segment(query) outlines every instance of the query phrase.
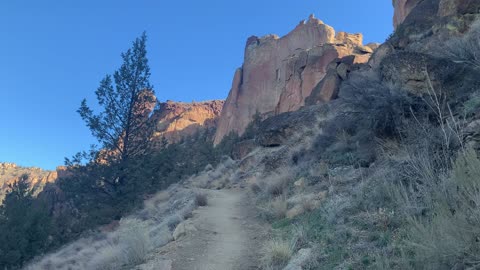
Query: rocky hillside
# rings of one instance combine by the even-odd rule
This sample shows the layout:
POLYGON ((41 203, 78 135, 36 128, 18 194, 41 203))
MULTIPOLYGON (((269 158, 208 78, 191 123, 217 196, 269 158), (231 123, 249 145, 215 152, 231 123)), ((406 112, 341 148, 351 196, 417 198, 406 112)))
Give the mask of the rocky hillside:
POLYGON ((231 89, 222 111, 215 136, 215 144, 219 143, 226 135, 233 131, 241 135, 257 113, 264 118, 286 112, 297 110, 304 105, 307 98, 314 92, 314 96, 310 97, 310 103, 324 102, 336 97, 339 82, 346 77, 353 65, 367 62, 377 45, 373 44, 363 45, 363 36, 359 34, 351 34, 343 32, 336 33, 334 29, 312 15, 307 20, 302 22, 293 30, 285 36, 269 35, 260 38, 255 36, 250 37, 247 41, 243 66, 236 71, 234 77, 231 89), (324 83, 319 85, 322 79, 326 79, 324 83))
POLYGON ((28 180, 30 187, 34 192, 35 195, 42 191, 44 186, 48 183, 52 183, 56 180, 58 175, 57 171, 49 171, 43 170, 39 168, 33 167, 21 167, 16 164, 12 163, 0 163, 0 201, 4 199, 5 194, 9 191, 9 185, 13 184, 20 177, 24 174, 29 174, 29 180, 28 180))
MULTIPOLYGON (((72 211, 72 223, 81 220, 103 225, 98 232, 78 240, 50 255, 33 262, 28 269, 47 267, 58 269, 156 269, 160 264, 164 268, 192 269, 192 265, 207 269, 244 269, 253 262, 258 269, 292 270, 321 269, 480 269, 480 160, 478 156, 480 137, 480 3, 476 0, 393 0, 395 31, 384 44, 363 46, 361 34, 337 33, 329 26, 312 16, 284 37, 271 36, 248 38, 244 64, 235 74, 231 91, 221 110, 222 102, 216 101, 191 104, 168 102, 153 114, 158 138, 164 137, 170 142, 178 142, 184 134, 190 135, 202 128, 216 127, 215 149, 207 138, 172 144, 148 162, 139 161, 131 175, 143 181, 117 197, 109 193, 92 196, 89 189, 68 181, 64 182, 70 200, 83 202, 83 209, 72 211), (130 200, 145 200, 144 208, 125 216, 130 200), (177 181, 181 183, 155 195, 147 193, 177 181), (233 261, 247 263, 232 268, 233 261), (232 131, 246 136, 228 136, 232 131), (242 213, 241 206, 249 209, 249 213, 242 213), (248 126, 257 115, 255 125, 248 126)), ((94 225, 72 224, 79 232, 94 225)), ((96 174, 86 182, 98 182, 96 174)))

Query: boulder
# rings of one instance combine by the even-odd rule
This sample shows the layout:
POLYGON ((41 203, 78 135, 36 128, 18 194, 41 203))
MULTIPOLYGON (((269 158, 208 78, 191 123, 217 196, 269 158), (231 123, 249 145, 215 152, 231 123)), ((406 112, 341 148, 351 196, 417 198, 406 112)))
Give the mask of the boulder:
POLYGON ((259 128, 256 139, 260 146, 267 147, 274 147, 284 145, 290 140, 294 140, 297 134, 303 129, 309 129, 315 126, 319 117, 321 117, 329 111, 327 106, 316 105, 318 106, 308 106, 294 112, 286 112, 269 118, 261 122, 259 128))
MULTIPOLYGON (((339 59, 337 59, 329 64, 327 72, 325 76, 312 90, 309 96, 305 100, 305 105, 312 105, 325 103, 337 98, 339 93, 341 83, 348 79, 348 75, 354 68, 359 62, 362 63, 369 60, 361 55, 350 55, 339 59)), ((370 57, 370 53, 365 56, 370 57)))
POLYGON ((232 157, 237 160, 240 160, 247 156, 248 154, 258 147, 258 145, 254 139, 249 139, 251 140, 247 140, 239 142, 234 145, 233 150, 232 157))
POLYGON ((389 55, 384 58, 380 65, 380 73, 383 81, 395 83, 405 90, 417 96, 428 95, 429 89, 427 78, 429 78, 436 92, 440 92, 452 101, 454 97, 461 98, 480 88, 478 79, 479 73, 473 68, 441 58, 437 58, 427 54, 422 53, 401 51, 389 55))

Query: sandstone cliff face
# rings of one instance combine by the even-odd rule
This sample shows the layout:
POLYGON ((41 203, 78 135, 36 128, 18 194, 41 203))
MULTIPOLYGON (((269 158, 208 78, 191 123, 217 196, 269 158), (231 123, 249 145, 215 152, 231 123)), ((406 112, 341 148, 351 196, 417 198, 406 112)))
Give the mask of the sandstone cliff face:
POLYGON ((155 124, 155 130, 153 136, 158 142, 164 138, 170 143, 174 143, 179 141, 186 136, 192 135, 201 130, 207 128, 214 128, 223 106, 224 102, 220 100, 214 100, 212 101, 198 102, 188 103, 168 101, 164 103, 160 103, 160 109, 154 112, 154 114, 151 119, 155 124))
POLYGON ((29 182, 30 188, 34 191, 34 195, 36 195, 43 190, 44 186, 48 183, 53 183, 57 179, 58 175, 56 171, 46 171, 39 168, 33 167, 22 167, 17 165, 13 163, 0 163, 0 204, 3 199, 5 195, 9 190, 9 186, 17 181, 19 177, 25 174, 29 174, 29 182))
POLYGON ((306 21, 302 21, 295 29, 285 36, 280 38, 275 35, 270 35, 260 38, 252 35, 247 41, 243 66, 235 72, 231 90, 221 113, 214 142, 218 144, 229 132, 243 133, 255 114, 259 114, 265 117, 285 112, 294 111, 305 105, 305 99, 311 94, 312 90, 326 75, 328 66, 333 60, 354 54, 353 63, 365 63, 369 58, 373 49, 362 45, 363 39, 362 34, 350 34, 343 32, 335 34, 335 30, 312 16, 306 21))

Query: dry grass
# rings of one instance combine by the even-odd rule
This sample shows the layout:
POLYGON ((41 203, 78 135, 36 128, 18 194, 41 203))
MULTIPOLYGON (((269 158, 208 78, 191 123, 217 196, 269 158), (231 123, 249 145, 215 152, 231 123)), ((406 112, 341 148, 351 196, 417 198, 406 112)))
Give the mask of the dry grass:
POLYGON ((214 168, 211 165, 206 167, 203 171, 196 175, 190 177, 189 181, 194 186, 198 188, 222 188, 226 186, 230 183, 236 168, 236 162, 229 158, 227 158, 214 168))
POLYGON ((283 269, 287 264, 292 256, 294 252, 294 246, 288 241, 280 239, 272 239, 265 244, 262 250, 262 263, 266 269, 283 269))
POLYGON ((146 225, 137 219, 125 219, 120 222, 120 230, 117 232, 119 236, 119 241, 126 264, 131 265, 135 265, 144 262, 146 256, 151 248, 151 244, 146 225))
POLYGON ((480 265, 480 245, 477 240, 480 233, 480 161, 473 150, 468 150, 460 155, 455 162, 450 177, 437 180, 437 186, 433 186, 429 191, 433 194, 432 205, 425 207, 432 210, 426 217, 410 217, 409 235, 405 244, 415 253, 415 261, 418 265, 425 263, 437 269, 441 269, 450 267, 461 269, 478 269, 480 265))
POLYGON ((278 197, 271 201, 269 205, 271 214, 274 218, 279 219, 285 218, 287 211, 287 201, 284 199, 286 198, 278 197))
POLYGON ((267 220, 271 221, 285 218, 287 213, 288 208, 287 207, 287 202, 284 197, 277 197, 267 202, 263 205, 262 206, 258 206, 258 208, 262 217, 267 220))
POLYGON ((303 197, 301 201, 301 205, 303 210, 308 213, 316 209, 317 207, 316 203, 313 199, 309 198, 303 197))
POLYGON ((283 194, 285 190, 287 182, 283 179, 282 178, 280 179, 274 179, 269 182, 266 183, 266 190, 268 194, 275 197, 275 196, 279 196, 283 194))
POLYGON ((272 173, 266 177, 262 180, 265 186, 265 190, 267 194, 267 195, 275 197, 282 195, 283 195, 293 178, 291 172, 287 170, 279 170, 277 171, 272 173))
POLYGON ((172 240, 171 228, 195 208, 194 193, 179 188, 177 192, 170 192, 168 202, 166 198, 168 193, 162 192, 147 201, 144 209, 127 218, 122 219, 117 229, 112 232, 95 233, 90 236, 79 239, 42 258, 39 258, 24 268, 29 270, 46 269, 71 270, 80 270, 89 269, 98 270, 103 269, 108 270, 133 269, 134 265, 142 263, 153 249, 163 246, 172 240), (187 201, 179 200, 179 198, 191 198, 187 201))

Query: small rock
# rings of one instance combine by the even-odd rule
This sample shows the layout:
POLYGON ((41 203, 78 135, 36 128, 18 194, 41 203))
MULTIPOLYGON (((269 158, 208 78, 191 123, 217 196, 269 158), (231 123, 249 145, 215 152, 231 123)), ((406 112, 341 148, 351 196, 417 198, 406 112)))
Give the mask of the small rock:
POLYGON ((356 50, 357 49, 360 53, 373 53, 373 49, 367 46, 357 46, 356 50))
POLYGON ((294 182, 294 186, 301 189, 305 187, 305 181, 303 177, 298 180, 294 182))

